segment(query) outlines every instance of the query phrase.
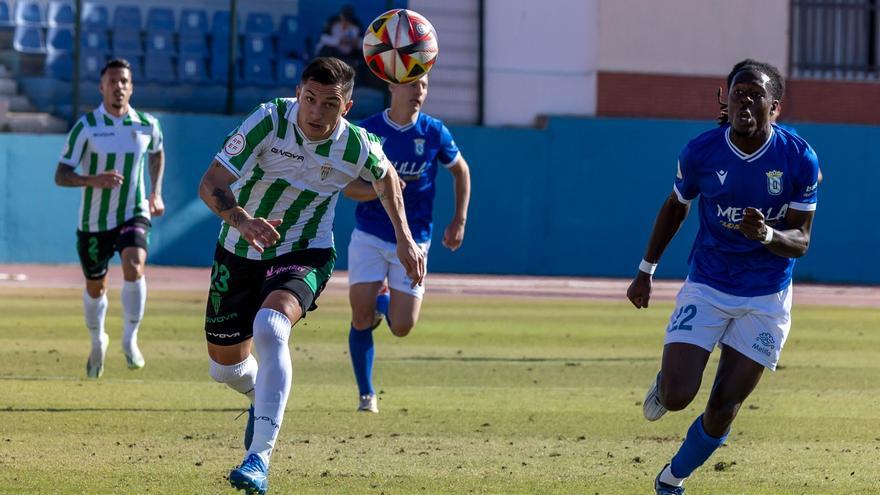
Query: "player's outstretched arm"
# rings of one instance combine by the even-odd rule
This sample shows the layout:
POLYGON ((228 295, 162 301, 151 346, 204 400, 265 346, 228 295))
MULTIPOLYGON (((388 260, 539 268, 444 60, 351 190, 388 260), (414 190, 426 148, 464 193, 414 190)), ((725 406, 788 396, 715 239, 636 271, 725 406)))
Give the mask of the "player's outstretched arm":
POLYGON ((448 169, 453 176, 455 200, 455 210, 453 218, 445 230, 442 242, 444 246, 453 251, 457 250, 462 244, 464 235, 471 188, 469 168, 467 162, 460 155, 457 160, 448 169))
POLYGON ((151 216, 161 216, 165 212, 164 202, 162 198, 162 188, 165 164, 165 159, 164 148, 158 151, 148 155, 149 170, 151 182, 151 194, 149 200, 149 208, 151 216))
MULTIPOLYGON (((650 264, 658 263, 663 253, 680 228, 686 218, 689 211, 689 204, 680 202, 674 191, 667 199, 661 208, 656 218, 649 240, 648 246, 643 259, 650 264)), ((652 275, 640 269, 627 291, 627 297, 636 308, 648 308, 652 287, 652 275)))
POLYGON ((237 178, 215 159, 202 177, 199 187, 199 196, 211 210, 231 226, 237 229, 252 247, 262 254, 264 248, 272 245, 279 240, 280 236, 275 228, 280 224, 282 220, 268 220, 261 218, 254 218, 238 204, 229 187, 237 178))
POLYGON ((124 177, 118 172, 114 170, 108 171, 92 176, 78 174, 72 166, 63 163, 59 163, 56 169, 55 178, 56 185, 67 187, 91 187, 105 189, 111 189, 119 186, 123 183, 124 177))
MULTIPOLYGON (((343 189, 343 194, 350 199, 361 202, 365 201, 369 201, 377 199, 377 195, 373 186, 368 182, 362 179, 356 179, 343 189)), ((406 183, 398 177, 399 183, 402 191, 406 187, 406 183)))
POLYGON ((397 244, 397 255, 406 271, 407 275, 411 280, 412 287, 421 284, 425 274, 425 254, 414 241, 409 230, 404 207, 404 202, 398 176, 395 169, 389 165, 387 172, 383 178, 372 183, 376 194, 386 211, 394 227, 397 244))
POLYGON ((803 256, 807 251, 809 247, 811 232, 815 211, 803 211, 790 208, 786 214, 785 223, 789 228, 785 230, 777 230, 765 224, 765 217, 757 208, 749 207, 744 210, 743 219, 739 229, 745 237, 761 242, 773 253, 781 257, 796 258, 803 256))

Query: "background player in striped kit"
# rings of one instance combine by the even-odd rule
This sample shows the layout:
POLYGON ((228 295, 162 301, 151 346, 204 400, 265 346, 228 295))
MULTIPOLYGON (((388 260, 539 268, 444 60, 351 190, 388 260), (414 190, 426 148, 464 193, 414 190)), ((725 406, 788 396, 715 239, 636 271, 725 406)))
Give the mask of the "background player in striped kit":
POLYGON ((146 285, 144 276, 151 216, 163 215, 162 182, 164 170, 163 138, 158 120, 149 114, 135 110, 129 103, 133 90, 131 66, 125 59, 113 59, 102 69, 99 89, 103 97, 102 105, 81 117, 70 131, 55 176, 56 185, 83 188, 77 235, 77 248, 86 283, 83 301, 86 325, 91 335, 92 347, 87 363, 87 376, 97 378, 102 375, 109 338, 105 330, 105 317, 107 308, 106 277, 109 262, 115 252, 120 252, 124 280, 121 295, 123 311, 123 328, 122 347, 129 369, 141 369, 145 362, 137 344, 137 336, 146 301, 146 285), (147 198, 144 180, 144 162, 148 162, 151 187, 147 198), (81 165, 88 175, 80 175, 75 171, 81 165))
MULTIPOLYGON (((356 211, 356 226, 348 248, 349 291, 352 319, 349 335, 349 349, 359 393, 359 411, 378 412, 378 402, 372 383, 372 372, 374 353, 373 331, 380 322, 377 314, 384 317, 394 335, 400 337, 408 335, 418 321, 424 290, 424 285, 412 286, 400 264, 394 256, 395 246, 394 230, 369 184, 361 180, 352 182, 345 190, 346 196, 359 201, 356 211)), ((442 239, 443 245, 453 251, 460 247, 464 236, 470 192, 470 175, 468 166, 443 122, 420 111, 428 92, 428 75, 414 82, 403 85, 390 84, 391 107, 362 121, 364 128, 383 139, 383 149, 406 186, 403 192, 407 216, 413 236, 427 256, 433 228, 432 218, 436 176, 441 165, 452 174, 454 183, 455 211, 442 239)))
POLYGON ((398 243, 397 255, 415 285, 424 277, 425 256, 413 240, 406 219, 398 177, 384 155, 378 138, 342 118, 351 107, 355 72, 350 66, 335 58, 315 58, 303 71, 296 98, 278 98, 259 107, 229 136, 202 179, 199 196, 224 221, 216 248, 205 325, 211 376, 252 400, 244 442, 247 452, 241 465, 228 475, 233 487, 261 494, 267 490, 269 460, 279 432, 292 381, 292 366, 288 343, 292 325, 316 307, 315 302, 332 273, 336 257, 332 229, 335 206, 339 191, 358 176, 372 183, 393 225, 398 243), (260 358, 259 367, 251 352, 252 344, 260 358))

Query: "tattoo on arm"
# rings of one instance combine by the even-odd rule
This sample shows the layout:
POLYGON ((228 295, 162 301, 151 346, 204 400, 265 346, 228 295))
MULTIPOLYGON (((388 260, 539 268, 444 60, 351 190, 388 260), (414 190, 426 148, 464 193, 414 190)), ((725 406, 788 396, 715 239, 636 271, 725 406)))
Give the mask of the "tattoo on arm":
POLYGON ((236 200, 229 193, 228 189, 226 189, 215 187, 212 192, 212 196, 215 200, 214 205, 218 213, 219 213, 237 206, 236 200))
POLYGON ((56 169, 55 182, 58 186, 73 187, 84 186, 85 184, 84 178, 75 172, 74 168, 68 165, 63 164, 59 164, 58 168, 56 169))
POLYGON ((229 218, 229 222, 232 226, 237 228, 241 222, 245 220, 246 216, 239 212, 233 212, 229 218))

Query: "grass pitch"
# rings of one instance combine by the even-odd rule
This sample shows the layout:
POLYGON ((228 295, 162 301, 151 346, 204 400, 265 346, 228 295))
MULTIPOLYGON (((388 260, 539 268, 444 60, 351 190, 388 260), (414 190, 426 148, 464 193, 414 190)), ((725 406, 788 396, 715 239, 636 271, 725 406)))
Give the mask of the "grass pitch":
MULTIPOLYGON (((395 339, 385 327, 377 332, 376 385, 381 391, 380 415, 355 413, 357 394, 347 354, 348 306, 342 296, 324 295, 320 309, 294 329, 291 346, 294 363, 294 386, 270 473, 270 493, 397 494, 439 493, 648 494, 655 474, 676 450, 691 421, 702 409, 717 360, 710 361, 703 391, 690 408, 649 424, 642 419, 640 401, 658 367, 664 328, 671 306, 659 304, 638 312, 622 302, 428 296, 419 327, 406 339, 395 339)), ((111 293, 108 325, 111 343, 103 379, 85 379, 88 336, 82 323, 80 290, 29 290, 2 288, 0 292, 0 493, 71 494, 232 494, 224 476, 241 460, 244 399, 209 378, 202 326, 204 293, 151 291, 140 341, 148 365, 141 371, 128 371, 119 346, 121 327, 118 293, 111 293)), ((778 372, 768 373, 735 422, 731 439, 688 483, 688 494, 876 494, 880 489, 880 336, 876 310, 795 306, 793 329, 778 372)))

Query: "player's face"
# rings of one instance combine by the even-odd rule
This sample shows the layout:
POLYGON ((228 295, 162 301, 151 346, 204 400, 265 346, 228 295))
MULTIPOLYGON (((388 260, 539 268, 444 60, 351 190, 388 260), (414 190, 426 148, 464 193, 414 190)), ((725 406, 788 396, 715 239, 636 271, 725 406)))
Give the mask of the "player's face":
POLYGON ((125 68, 109 68, 100 79, 99 90, 103 97, 103 101, 105 108, 113 108, 118 110, 122 110, 128 107, 129 101, 133 91, 133 83, 131 79, 131 71, 125 68))
POLYGON ((728 96, 729 120, 734 131, 741 136, 752 136, 761 130, 766 130, 774 118, 779 102, 773 98, 770 89, 770 77, 760 72, 747 70, 737 73, 732 80, 728 96))
POLYGON ((406 108, 413 108, 418 111, 423 104, 427 96, 428 88, 428 78, 425 76, 409 84, 392 84, 388 86, 392 96, 392 106, 400 106, 406 108))
POLYGON ((352 105, 351 95, 344 92, 341 84, 327 85, 316 82, 313 80, 309 80, 297 87, 297 95, 299 106, 297 117, 297 125, 304 133, 308 139, 314 141, 328 138, 336 127, 341 117, 347 113, 352 105))

